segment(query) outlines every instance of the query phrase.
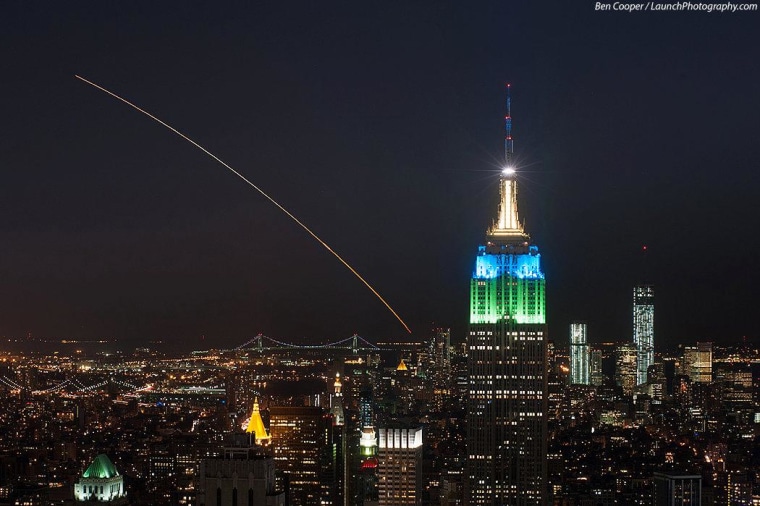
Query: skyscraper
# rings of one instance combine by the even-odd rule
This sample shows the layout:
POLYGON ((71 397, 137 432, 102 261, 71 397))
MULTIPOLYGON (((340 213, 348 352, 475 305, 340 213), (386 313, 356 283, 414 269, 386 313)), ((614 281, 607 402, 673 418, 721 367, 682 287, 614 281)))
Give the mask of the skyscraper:
POLYGON ((669 473, 656 472, 653 477, 654 489, 654 498, 655 504, 665 506, 698 506, 702 504, 701 499, 701 475, 681 475, 669 473))
POLYGON ((380 506, 401 506, 405 505, 414 506, 421 504, 422 480, 422 458, 423 432, 422 428, 380 428, 378 432, 379 436, 379 441, 377 457, 378 497, 380 506))
POLYGON ((628 343, 617 346, 616 353, 615 382, 619 386, 621 386, 625 395, 632 395, 636 384, 636 376, 637 350, 634 344, 628 343))
POLYGON ((451 358, 450 329, 438 327, 433 329, 433 335, 429 345, 429 360, 435 388, 446 388, 450 382, 451 376, 451 358))
POLYGON ((325 414, 320 407, 277 407, 270 407, 270 424, 271 446, 276 466, 288 476, 290 489, 290 505, 301 506, 315 504, 336 504, 333 485, 336 472, 330 457, 333 452, 331 441, 332 420, 330 416, 325 414))
POLYGON ((590 355, 590 384, 596 386, 601 386, 604 380, 603 365, 603 352, 599 349, 592 349, 590 355))
POLYGON ((266 506, 283 506, 287 500, 285 491, 276 489, 275 467, 274 460, 263 452, 262 447, 251 444, 250 436, 239 433, 232 433, 225 436, 223 456, 203 458, 200 462, 200 472, 196 483, 197 489, 197 504, 204 505, 228 504, 235 505, 260 504, 266 506))
POLYGON ((428 373, 428 378, 433 391, 432 408, 442 412, 446 404, 452 400, 451 394, 454 384, 452 374, 451 359, 450 328, 433 328, 433 335, 429 344, 428 373))
POLYGON ((667 379, 665 373, 664 364, 662 361, 658 361, 649 366, 647 378, 647 388, 648 394, 651 399, 653 404, 657 404, 661 403, 667 391, 667 379))
POLYGON ((378 443, 374 428, 371 426, 363 426, 359 442, 359 453, 360 461, 358 482, 358 492, 355 499, 354 504, 363 505, 377 505, 379 500, 378 495, 378 443))
POLYGON ((636 348, 636 385, 647 383, 647 373, 649 366, 654 364, 654 288, 650 285, 640 285, 633 288, 633 341, 636 348))
POLYGON ((573 322, 570 326, 570 348, 571 384, 579 384, 588 385, 590 382, 590 373, 589 364, 590 352, 587 340, 587 326, 585 322, 573 322))
MULTIPOLYGON (((349 481, 346 450, 347 446, 347 435, 343 405, 342 384, 340 378, 340 374, 336 373, 334 384, 334 393, 331 397, 331 418, 332 426, 329 432, 328 450, 326 457, 327 471, 332 473, 332 479, 325 480, 329 483, 323 483, 323 488, 327 485, 333 497, 333 504, 340 506, 347 504, 349 481)), ((321 504, 327 504, 328 501, 323 500, 321 504)))
POLYGON ((712 380, 712 342, 698 342, 695 347, 685 347, 683 351, 683 356, 681 364, 681 374, 688 376, 693 382, 710 383, 712 380))
POLYGON ((517 181, 512 162, 512 146, 510 100, 508 93, 507 104, 505 148, 506 164, 499 179, 500 199, 496 219, 488 231, 483 245, 478 247, 470 294, 470 327, 467 343, 468 350, 467 481, 466 502, 470 504, 545 504, 546 448, 547 423, 546 410, 546 355, 545 278, 540 266, 538 247, 530 243, 530 239, 518 217, 517 200, 517 181))

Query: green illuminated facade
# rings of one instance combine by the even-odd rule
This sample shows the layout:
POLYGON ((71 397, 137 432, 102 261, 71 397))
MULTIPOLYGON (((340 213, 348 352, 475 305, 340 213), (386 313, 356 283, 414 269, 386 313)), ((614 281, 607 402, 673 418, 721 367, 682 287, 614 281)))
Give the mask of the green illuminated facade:
POLYGON ((536 246, 528 246, 524 244, 506 244, 498 245, 491 242, 479 248, 475 272, 471 281, 470 304, 470 324, 494 324, 502 320, 511 321, 518 324, 546 324, 545 311, 545 280, 540 268, 540 255, 536 246))

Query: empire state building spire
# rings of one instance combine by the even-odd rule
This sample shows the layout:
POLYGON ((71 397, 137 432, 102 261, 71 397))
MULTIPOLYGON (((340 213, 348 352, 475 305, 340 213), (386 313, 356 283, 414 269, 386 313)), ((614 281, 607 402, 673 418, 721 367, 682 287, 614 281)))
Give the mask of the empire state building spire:
POLYGON ((519 221, 517 205, 517 188, 516 173, 513 163, 513 148, 511 106, 511 85, 507 83, 507 91, 505 125, 505 140, 504 144, 505 154, 505 164, 500 177, 500 199, 497 217, 488 233, 489 238, 498 239, 509 239, 514 238, 527 239, 523 224, 519 221))

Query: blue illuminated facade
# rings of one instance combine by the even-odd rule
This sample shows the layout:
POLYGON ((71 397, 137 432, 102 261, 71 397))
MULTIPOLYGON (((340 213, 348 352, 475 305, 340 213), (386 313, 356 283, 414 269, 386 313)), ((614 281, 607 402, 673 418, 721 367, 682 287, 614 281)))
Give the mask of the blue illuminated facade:
POLYGON ((478 252, 476 259, 475 271, 473 275, 473 279, 491 279, 501 276, 508 276, 520 279, 544 280, 544 276, 540 268, 540 256, 537 246, 531 245, 527 254, 502 253, 486 253, 486 246, 480 246, 478 252))
POLYGON ((545 278, 540 265, 540 257, 537 246, 527 244, 526 237, 520 238, 523 242, 498 244, 492 241, 478 249, 475 268, 471 282, 471 291, 470 324, 492 324, 503 320, 521 324, 545 324, 545 278))

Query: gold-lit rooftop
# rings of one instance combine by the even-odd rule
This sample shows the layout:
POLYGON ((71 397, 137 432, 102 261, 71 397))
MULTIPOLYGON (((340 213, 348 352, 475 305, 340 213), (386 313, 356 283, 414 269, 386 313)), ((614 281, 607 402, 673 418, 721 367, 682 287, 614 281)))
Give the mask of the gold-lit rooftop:
POLYGON ((265 440, 269 440, 270 436, 268 435, 261 416, 258 401, 256 397, 253 406, 252 413, 246 428, 246 433, 253 433, 256 441, 258 443, 265 440))

